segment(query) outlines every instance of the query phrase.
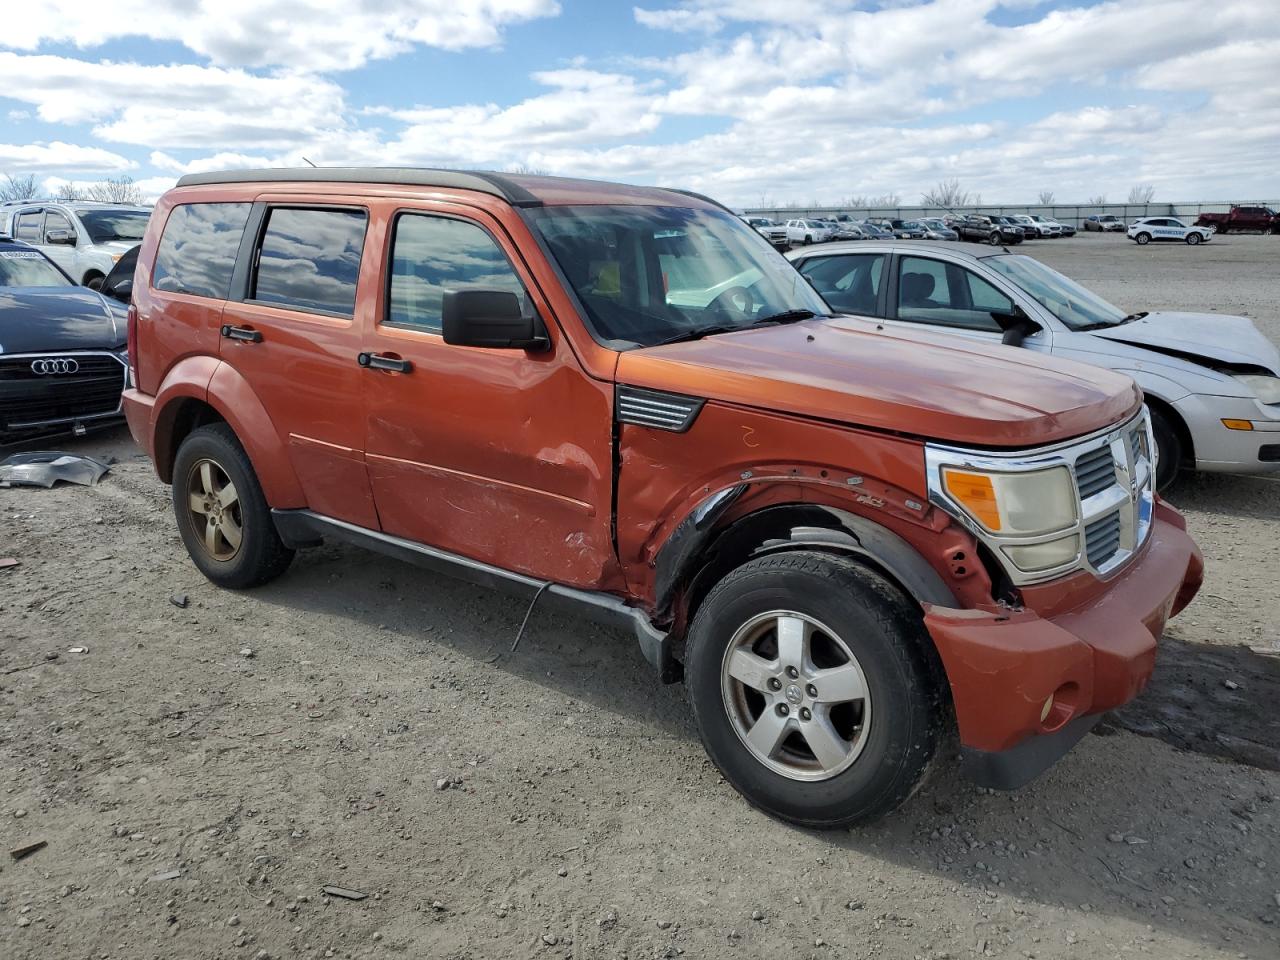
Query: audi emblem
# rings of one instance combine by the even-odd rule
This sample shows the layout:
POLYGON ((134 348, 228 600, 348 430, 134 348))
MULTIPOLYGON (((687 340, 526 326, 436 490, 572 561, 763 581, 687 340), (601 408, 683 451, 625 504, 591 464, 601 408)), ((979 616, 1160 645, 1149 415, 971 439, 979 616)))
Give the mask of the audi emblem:
POLYGON ((62 375, 76 373, 79 369, 79 364, 77 360, 69 358, 45 358, 33 360, 30 366, 33 373, 37 375, 62 375))

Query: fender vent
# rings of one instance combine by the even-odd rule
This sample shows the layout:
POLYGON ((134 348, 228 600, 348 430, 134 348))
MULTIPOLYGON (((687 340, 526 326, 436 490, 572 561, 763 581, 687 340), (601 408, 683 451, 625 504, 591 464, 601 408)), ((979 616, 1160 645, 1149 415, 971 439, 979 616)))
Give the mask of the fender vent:
POLYGON ((618 422, 682 433, 689 429, 706 400, 679 395, 624 386, 616 388, 616 418, 618 422))

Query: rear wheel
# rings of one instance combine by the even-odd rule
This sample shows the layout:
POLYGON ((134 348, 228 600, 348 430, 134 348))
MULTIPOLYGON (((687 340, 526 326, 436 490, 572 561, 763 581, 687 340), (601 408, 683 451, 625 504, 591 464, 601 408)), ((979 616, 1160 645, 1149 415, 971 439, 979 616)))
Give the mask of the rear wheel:
POLYGON ((687 687, 698 728, 708 754, 729 782, 752 804, 772 815, 808 827, 840 827, 880 817, 909 799, 925 775, 945 726, 944 683, 918 611, 895 587, 871 571, 847 559, 815 552, 799 551, 757 558, 727 575, 701 604, 690 631, 686 659, 687 687))
POLYGON ((1166 491, 1173 486, 1179 475, 1183 458, 1183 445, 1180 435, 1167 416, 1153 408, 1150 413, 1157 454, 1156 487, 1158 491, 1166 491))
POLYGON ((1152 239, 1150 234, 1145 232, 1140 232, 1134 238, 1135 242, 1140 245, 1147 245, 1152 239))
POLYGON ((175 458, 172 492, 179 532, 194 563, 209 580, 221 587, 240 589, 261 585, 279 576, 289 566, 294 553, 280 541, 255 472, 244 450, 230 426, 220 423, 197 428, 184 439, 175 458))

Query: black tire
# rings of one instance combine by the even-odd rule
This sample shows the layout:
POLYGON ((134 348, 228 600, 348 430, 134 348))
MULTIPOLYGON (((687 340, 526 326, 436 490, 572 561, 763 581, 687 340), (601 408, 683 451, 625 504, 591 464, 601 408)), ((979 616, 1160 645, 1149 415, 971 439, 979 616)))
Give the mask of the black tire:
POLYGON ((806 234, 803 241, 804 245, 811 245, 813 242, 812 236, 807 234, 806 234))
POLYGON ((1002 243, 1001 235, 997 232, 992 232, 988 237, 989 244, 996 247, 1002 243))
POLYGON ((1185 238, 1185 242, 1189 245, 1197 245, 1201 243, 1203 238, 1197 233, 1193 232, 1189 232, 1185 238))
POLYGON ((103 274, 95 271, 90 271, 84 276, 82 285, 92 290, 98 291, 106 277, 103 274))
POLYGON ((203 426, 193 431, 182 442, 175 457, 172 496, 179 532, 194 563, 209 580, 220 587, 242 589, 258 586, 276 578, 288 568, 294 554, 279 538, 255 472, 248 457, 233 430, 225 422, 203 426), (220 558, 206 546, 204 532, 196 529, 196 518, 190 506, 191 488, 202 463, 212 463, 233 484, 236 495, 236 512, 241 538, 232 556, 220 558))
MULTIPOLYGON (((846 558, 816 552, 796 551, 762 557, 742 565, 721 580, 698 608, 686 647, 686 686, 703 745, 722 774, 754 806, 775 817, 807 827, 836 828, 873 820, 903 804, 923 781, 948 722, 946 683, 918 610, 893 585, 869 569, 846 558), (860 751, 849 765, 825 779, 795 779, 766 766, 746 745, 735 727, 722 685, 722 669, 736 634, 754 618, 782 610, 818 620, 842 637, 864 674, 871 712, 860 751)), ((756 719, 777 708, 765 705, 756 719)))
POLYGON ((1184 453, 1181 436, 1165 414, 1155 409, 1151 409, 1150 413, 1154 437, 1157 450, 1156 487, 1158 491, 1165 492, 1174 486, 1180 474, 1184 453))
POLYGON ((1150 234, 1145 232, 1137 233, 1134 238, 1135 242, 1139 245, 1146 245, 1150 242, 1152 238, 1150 234))

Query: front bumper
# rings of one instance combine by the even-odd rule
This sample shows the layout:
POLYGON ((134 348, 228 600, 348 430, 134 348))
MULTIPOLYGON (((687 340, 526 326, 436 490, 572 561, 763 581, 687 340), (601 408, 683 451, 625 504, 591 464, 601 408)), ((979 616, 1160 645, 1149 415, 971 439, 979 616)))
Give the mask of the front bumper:
POLYGON ((1190 602, 1202 582, 1203 561, 1178 512, 1158 501, 1148 543, 1132 562, 1105 582, 1085 573, 1023 590, 1025 608, 1000 612, 926 607, 925 623, 938 649, 949 680, 967 772, 984 785, 1009 789, 1025 784, 1054 763, 1084 735, 1100 713, 1130 701, 1145 688, 1154 667, 1156 644, 1167 620, 1190 602))
POLYGON ((1263 474, 1280 472, 1280 406, 1267 405, 1250 398, 1226 397, 1191 394, 1172 404, 1190 431, 1195 457, 1195 467, 1198 471, 1263 474), (1247 421, 1252 426, 1251 430, 1228 429, 1223 423, 1223 419, 1247 421))
POLYGON ((116 352, 104 351, 70 351, 34 354, 10 354, 0 358, 0 444, 62 434, 81 434, 90 429, 112 425, 121 419, 121 393, 127 382, 127 366, 116 352), (48 365, 48 371, 37 373, 35 364, 48 365))

